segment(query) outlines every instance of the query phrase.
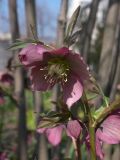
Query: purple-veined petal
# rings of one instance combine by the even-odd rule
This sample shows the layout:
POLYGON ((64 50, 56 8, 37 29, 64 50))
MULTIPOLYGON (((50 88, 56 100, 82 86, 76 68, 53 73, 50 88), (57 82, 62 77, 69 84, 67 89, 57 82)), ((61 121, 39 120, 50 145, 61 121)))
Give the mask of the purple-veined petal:
MULTIPOLYGON (((104 154, 102 148, 102 140, 101 142, 99 138, 98 137, 98 136, 96 132, 96 142, 95 140, 96 154, 98 158, 99 156, 100 160, 103 160, 104 156, 104 154)), ((90 148, 91 150, 90 145, 90 137, 88 133, 85 135, 84 134, 84 139, 83 139, 86 145, 88 153, 88 156, 90 157, 90 148)), ((90 159, 90 158, 89 158, 89 159, 90 159)))
POLYGON ((49 53, 54 56, 55 55, 56 57, 56 55, 60 56, 64 56, 69 54, 69 52, 70 52, 68 48, 64 47, 54 50, 52 50, 47 53, 49 53))
POLYGON ((46 130, 46 135, 48 139, 48 140, 51 144, 55 146, 59 144, 61 141, 63 126, 62 125, 52 128, 50 128, 46 130))
POLYGON ((14 80, 12 75, 11 74, 4 71, 2 72, 1 70, 0 75, 0 82, 7 86, 9 86, 13 84, 14 80))
POLYGON ((71 120, 69 121, 68 121, 66 130, 67 132, 67 134, 68 136, 76 138, 76 139, 79 138, 80 134, 82 129, 78 121, 76 120, 71 120))
POLYGON ((73 74, 76 74, 79 78, 80 80, 81 78, 82 83, 84 80, 88 80, 89 78, 89 72, 87 68, 88 68, 84 61, 83 60, 82 56, 81 58, 79 54, 75 54, 71 53, 67 55, 66 58, 69 62, 71 71, 75 73, 73 74))
POLYGON ((45 53, 47 52, 45 51, 49 51, 42 45, 38 44, 29 44, 28 46, 21 50, 21 52, 19 54, 19 58, 22 64, 26 66, 31 66, 36 65, 39 61, 39 65, 41 61, 41 63, 45 62, 46 58, 47 60, 45 53))
POLYGON ((45 75, 47 74, 45 70, 43 70, 39 67, 35 67, 31 69, 31 74, 32 88, 34 90, 41 91, 45 91, 51 88, 51 84, 45 79, 45 75))
POLYGON ((78 101, 82 95, 83 91, 83 87, 81 83, 77 77, 71 73, 71 74, 68 78, 67 82, 62 86, 63 88, 63 96, 64 102, 69 106, 67 107, 71 107, 74 103, 78 101))
POLYGON ((5 100, 1 92, 0 95, 0 105, 3 105, 5 102, 5 100))
POLYGON ((46 130, 46 128, 38 128, 37 131, 39 133, 44 133, 46 130))
POLYGON ((96 135, 96 145, 95 143, 96 147, 96 152, 97 156, 101 159, 99 160, 103 160, 104 156, 104 154, 102 150, 102 141, 99 140, 97 134, 96 135))
POLYGON ((97 130, 97 132, 99 139, 109 144, 115 144, 120 143, 120 113, 115 113, 117 114, 110 115, 105 119, 97 130))

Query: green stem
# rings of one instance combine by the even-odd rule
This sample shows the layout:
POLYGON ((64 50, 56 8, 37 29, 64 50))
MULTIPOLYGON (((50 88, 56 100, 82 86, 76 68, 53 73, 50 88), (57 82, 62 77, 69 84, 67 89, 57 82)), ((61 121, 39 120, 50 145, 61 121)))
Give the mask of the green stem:
POLYGON ((109 107, 103 107, 106 108, 102 111, 94 122, 93 126, 96 127, 96 125, 102 122, 107 116, 113 112, 118 109, 120 109, 120 98, 114 101, 114 102, 109 105, 109 107))
POLYGON ((82 98, 82 103, 83 101, 85 108, 86 106, 86 112, 88 120, 88 125, 90 140, 90 150, 91 160, 96 160, 97 159, 96 154, 95 139, 95 127, 93 126, 94 122, 94 120, 91 114, 90 106, 89 106, 87 98, 85 93, 84 91, 82 98))
POLYGON ((91 156, 91 160, 96 160, 96 152, 95 139, 95 128, 90 126, 92 125, 90 124, 89 123, 89 128, 90 142, 90 150, 91 154, 90 152, 91 156))

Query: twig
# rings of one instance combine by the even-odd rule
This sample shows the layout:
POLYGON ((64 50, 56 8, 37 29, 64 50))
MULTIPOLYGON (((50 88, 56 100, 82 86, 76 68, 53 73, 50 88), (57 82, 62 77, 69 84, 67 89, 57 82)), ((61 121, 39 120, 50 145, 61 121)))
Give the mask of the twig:
POLYGON ((75 156, 76 160, 82 160, 81 156, 80 145, 80 139, 78 137, 77 141, 75 138, 72 138, 75 152, 75 156))

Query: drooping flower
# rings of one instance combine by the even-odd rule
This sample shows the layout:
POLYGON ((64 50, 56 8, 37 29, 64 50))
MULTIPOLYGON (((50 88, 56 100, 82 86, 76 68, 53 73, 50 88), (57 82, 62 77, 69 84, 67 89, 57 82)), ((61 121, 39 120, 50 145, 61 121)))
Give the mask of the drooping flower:
POLYGON ((8 160, 8 157, 6 152, 0 152, 0 160, 8 160))
POLYGON ((64 125, 62 124, 52 128, 41 128, 37 129, 37 132, 40 133, 44 133, 46 136, 48 140, 51 144, 55 146, 59 144, 61 142, 62 134, 63 129, 64 129, 69 137, 77 139, 79 136, 81 132, 81 128, 82 129, 78 121, 76 120, 72 120, 68 121, 67 125, 64 125))
MULTIPOLYGON (((105 159, 104 158, 103 145, 103 143, 112 144, 116 144, 120 143, 120 110, 118 110, 108 115, 96 128, 95 138, 96 154, 99 158, 101 160, 105 159)), ((88 133, 89 132, 86 132, 84 137, 83 141, 85 141, 88 151, 90 150, 90 137, 88 133)))
POLYGON ((10 87, 13 83, 14 80, 11 74, 5 71, 0 71, 0 105, 4 104, 5 103, 5 99, 4 96, 5 96, 4 92, 3 88, 4 90, 4 86, 6 89, 6 87, 10 87))
POLYGON ((9 73, 5 71, 0 71, 0 81, 3 85, 8 86, 12 85, 14 80, 12 75, 9 73))
POLYGON ((0 105, 3 105, 5 102, 4 96, 0 88, 0 105))
POLYGON ((39 45, 31 44, 26 47, 27 48, 22 49, 22 50, 19 54, 20 61, 24 64, 22 65, 29 66, 33 66, 37 64, 37 61, 39 66, 39 62, 43 63, 42 62, 44 58, 43 59, 44 54, 43 53, 49 50, 42 45, 41 45, 37 44, 39 45))
POLYGON ((100 125, 97 129, 96 132, 96 152, 98 156, 101 160, 103 159, 104 155, 102 151, 102 146, 101 146, 103 142, 107 143, 108 144, 116 144, 120 143, 120 110, 118 110, 112 113, 108 116, 107 117, 100 125))
POLYGON ((77 54, 72 52, 72 51, 65 47, 54 50, 48 50, 43 46, 39 44, 30 44, 19 53, 19 57, 21 62, 27 67, 31 67, 31 73, 32 87, 34 90, 43 91, 50 89, 57 83, 61 84, 63 91, 63 99, 66 104, 70 107, 77 101, 79 100, 82 95, 83 89, 83 81, 89 79, 89 73, 87 69, 87 65, 86 65, 81 57, 77 54))

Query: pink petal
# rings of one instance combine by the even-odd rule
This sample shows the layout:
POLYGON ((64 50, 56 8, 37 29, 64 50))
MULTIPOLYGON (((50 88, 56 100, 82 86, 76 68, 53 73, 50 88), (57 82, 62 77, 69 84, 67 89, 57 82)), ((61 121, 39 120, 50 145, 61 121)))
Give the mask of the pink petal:
POLYGON ((46 130, 46 135, 48 139, 48 140, 51 144, 55 146, 59 144, 61 141, 63 127, 61 124, 61 126, 53 127, 55 128, 50 128, 46 130))
POLYGON ((46 130, 46 128, 38 128, 37 131, 39 133, 44 133, 46 130))
POLYGON ((40 67, 34 67, 33 69, 32 67, 31 73, 32 87, 33 90, 41 91, 45 91, 51 88, 51 85, 45 78, 46 71, 45 70, 41 70, 40 67))
POLYGON ((64 47, 54 50, 49 51, 50 54, 55 55, 64 56, 68 54, 70 52, 68 48, 64 47))
POLYGON ((38 62, 40 63, 41 61, 42 63, 44 58, 45 60, 44 56, 46 55, 44 54, 47 50, 48 51, 43 45, 37 44, 29 44, 26 48, 22 49, 20 53, 19 54, 19 58, 22 64, 26 66, 31 66, 37 63, 38 62))
MULTIPOLYGON (((95 141, 96 149, 96 155, 101 159, 99 160, 103 160, 104 156, 104 154, 102 150, 102 143, 99 139, 97 133, 96 134, 96 143, 95 141)), ((83 136, 85 136, 85 143, 89 154, 87 155, 90 156, 90 136, 88 134, 83 136)), ((89 159, 90 159, 90 158, 89 157, 89 159)))
POLYGON ((3 105, 5 103, 5 99, 4 98, 0 96, 0 105, 3 105))
POLYGON ((98 157, 102 160, 103 160, 104 156, 104 154, 102 150, 102 143, 98 138, 96 135, 96 153, 98 157))
POLYGON ((62 86, 63 88, 63 96, 64 102, 69 106, 67 107, 71 107, 75 102, 79 100, 82 95, 83 91, 83 87, 81 83, 78 78, 74 75, 73 74, 68 77, 68 81, 62 86))
POLYGON ((112 114, 114 115, 109 115, 103 122, 100 126, 98 130, 97 128, 97 131, 99 139, 100 139, 105 142, 109 144, 115 144, 120 143, 120 115, 118 114, 112 114))
POLYGON ((80 134, 82 129, 78 121, 76 120, 70 120, 67 125, 67 130, 66 128, 68 136, 76 138, 76 139, 79 138, 80 134))
POLYGON ((75 54, 71 53, 73 54, 68 54, 66 57, 66 58, 69 62, 71 67, 70 67, 72 71, 72 73, 73 71, 75 75, 76 74, 79 78, 79 80, 80 78, 83 83, 84 80, 88 80, 89 78, 89 73, 87 68, 88 68, 84 61, 83 62, 82 56, 81 58, 79 54, 75 54))
POLYGON ((10 86, 8 85, 12 85, 14 80, 12 75, 10 73, 4 72, 0 72, 0 82, 1 82, 5 85, 10 86))

